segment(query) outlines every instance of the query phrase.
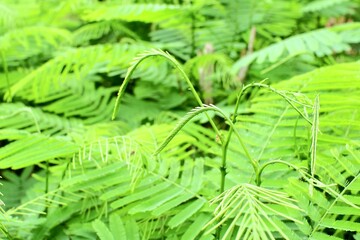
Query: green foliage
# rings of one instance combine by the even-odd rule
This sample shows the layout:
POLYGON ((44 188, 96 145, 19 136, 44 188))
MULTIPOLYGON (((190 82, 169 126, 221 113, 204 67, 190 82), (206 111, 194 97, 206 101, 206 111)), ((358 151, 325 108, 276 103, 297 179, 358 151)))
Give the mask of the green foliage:
POLYGON ((0 235, 5 239, 220 239, 359 239, 360 191, 360 80, 358 59, 360 38, 359 0, 284 1, 252 0, 139 1, 51 0, 47 1, 25 0, 2 0, 0 5, 0 95, 3 100, 0 104, 0 174, 2 178, 0 209, 0 235))

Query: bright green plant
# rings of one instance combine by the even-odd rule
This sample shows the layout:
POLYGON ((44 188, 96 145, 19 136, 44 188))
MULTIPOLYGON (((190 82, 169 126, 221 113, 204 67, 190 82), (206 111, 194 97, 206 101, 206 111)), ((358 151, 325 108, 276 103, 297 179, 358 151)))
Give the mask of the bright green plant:
MULTIPOLYGON (((142 238, 179 237, 190 239, 198 235, 209 238, 214 234, 221 238, 253 238, 257 237, 299 239, 308 236, 325 238, 329 232, 323 230, 331 227, 337 229, 336 236, 342 237, 348 231, 356 231, 357 224, 351 216, 358 210, 356 196, 350 193, 357 190, 359 155, 356 138, 358 113, 353 111, 360 105, 357 101, 359 80, 353 73, 359 66, 358 62, 337 66, 304 75, 277 86, 281 91, 260 83, 246 86, 242 90, 254 87, 262 87, 278 94, 266 94, 259 92, 246 112, 235 114, 232 121, 221 109, 214 106, 201 106, 186 116, 166 139, 172 127, 168 125, 147 126, 122 136, 115 132, 107 132, 100 129, 107 126, 95 125, 87 135, 91 140, 80 145, 75 135, 70 139, 38 135, 38 131, 50 131, 49 125, 43 124, 52 119, 30 109, 18 108, 18 114, 2 114, 8 119, 7 124, 15 124, 12 131, 7 130, 2 133, 12 134, 17 141, 1 149, 2 167, 22 168, 51 158, 49 191, 45 194, 38 191, 43 188, 44 177, 38 176, 39 184, 34 184, 31 191, 33 195, 20 205, 8 210, 6 224, 10 232, 16 232, 16 236, 27 236, 29 228, 33 230, 32 239, 53 238, 60 235, 90 237, 96 234, 103 239, 119 236, 115 229, 123 229, 120 236, 132 239, 142 238), (214 111, 222 115, 234 132, 235 138, 230 136, 230 131, 220 133, 225 140, 219 145, 214 140, 215 133, 190 122, 195 115, 208 111, 214 111), (314 89, 322 89, 321 107, 325 113, 321 135, 317 137, 319 109, 318 99, 313 106, 306 96, 289 90, 301 86, 303 92, 315 98, 314 89), (17 115, 37 120, 26 124, 35 132, 31 137, 19 135, 17 115), (340 97, 344 92, 353 99, 350 106, 347 101, 333 102, 334 96, 340 97), (329 74, 337 80, 345 78, 343 82, 330 85, 323 78, 329 74), (121 219, 117 228, 113 219, 106 225, 107 215, 121 219), (328 164, 332 161, 340 161, 336 168, 328 164), (44 210, 48 211, 46 219, 40 217, 44 210), (217 209, 208 204, 212 197, 217 209), (57 145, 61 143, 61 151, 56 153, 57 145), (26 149, 37 149, 34 155, 26 149), (337 214, 342 218, 335 221, 337 214), (294 172, 282 166, 289 166, 294 172), (45 143, 47 151, 42 151, 45 143), (312 110, 313 120, 309 119, 312 110), (339 193, 336 187, 343 188, 339 193), (201 152, 206 155, 195 156, 201 152)), ((154 51, 140 59, 154 55, 167 55, 169 60, 176 61, 165 53, 154 51)), ((2 106, 12 107, 11 103, 2 106)), ((125 86, 130 79, 126 78, 125 86)), ((81 129, 78 124, 77 133, 81 129)))
POLYGON ((138 1, 52 0, 48 1, 26 0, 1 0, 0 5, 0 94, 4 101, 0 103, 0 166, 3 185, 0 189, 3 211, 0 216, 2 238, 17 239, 286 239, 358 239, 359 232, 360 102, 359 62, 355 62, 359 49, 359 1, 342 0, 312 1, 302 0, 280 1, 202 1, 138 1), (159 49, 138 54, 152 48, 159 49))
MULTIPOLYGON (((301 220, 274 209, 263 204, 282 206, 283 210, 287 208, 291 208, 297 211, 299 215, 304 211, 291 203, 293 199, 289 198, 281 192, 268 192, 263 188, 253 188, 261 185, 261 176, 265 168, 270 165, 281 164, 286 165, 297 171, 309 184, 309 195, 313 197, 314 186, 319 188, 339 201, 343 202, 351 208, 360 209, 355 202, 349 201, 342 196, 343 192, 339 194, 328 186, 315 178, 317 159, 317 144, 319 128, 319 113, 320 109, 319 98, 320 97, 316 96, 313 108, 313 121, 308 120, 306 108, 312 107, 305 96, 285 91, 279 91, 271 87, 261 84, 252 84, 241 88, 235 108, 234 116, 232 120, 220 109, 212 105, 202 105, 201 99, 199 103, 201 106, 195 109, 182 119, 160 146, 157 149, 154 154, 157 155, 162 151, 187 123, 198 114, 209 111, 214 111, 221 115, 227 122, 230 127, 226 139, 221 139, 222 159, 219 169, 220 175, 220 196, 214 199, 214 202, 220 202, 218 207, 215 211, 216 216, 207 226, 217 220, 220 221, 206 233, 216 230, 216 238, 226 239, 231 237, 234 231, 235 239, 259 239, 275 238, 274 232, 278 234, 283 238, 290 239, 296 236, 292 231, 288 232, 284 231, 284 226, 279 226, 279 221, 290 220, 300 224, 304 224, 301 220), (250 155, 245 144, 240 135, 237 131, 234 132, 245 154, 253 168, 254 180, 255 185, 246 185, 240 184, 224 192, 226 175, 228 171, 227 166, 227 152, 232 133, 235 128, 234 124, 236 120, 237 111, 243 91, 250 87, 257 87, 255 86, 267 88, 287 101, 292 108, 308 123, 312 124, 311 131, 311 147, 309 150, 309 156, 307 160, 307 171, 289 162, 281 160, 271 160, 260 165, 258 160, 253 159, 250 155), (257 203, 252 206, 253 211, 249 213, 247 208, 250 203, 244 203, 248 198, 257 200, 257 203), (272 213, 280 217, 277 221, 267 215, 265 209, 272 211, 272 213), (230 219, 231 224, 227 228, 222 230, 221 225, 230 219), (298 103, 306 111, 304 112, 297 107, 298 103), (237 223, 238 219, 242 219, 242 223, 237 223), (271 225, 276 230, 269 230, 271 225), (260 199, 265 200, 264 204, 260 199), (253 227, 246 227, 247 224, 253 227)), ((165 53, 160 51, 153 51, 143 55, 133 64, 125 78, 124 82, 119 91, 116 105, 114 115, 117 110, 119 102, 130 79, 132 73, 139 64, 146 58, 159 55, 164 57, 183 73, 183 71, 178 63, 172 57, 165 53)), ((195 98, 199 100, 199 97, 185 74, 184 76, 193 92, 195 98)), ((275 129, 271 131, 274 133, 275 129)))

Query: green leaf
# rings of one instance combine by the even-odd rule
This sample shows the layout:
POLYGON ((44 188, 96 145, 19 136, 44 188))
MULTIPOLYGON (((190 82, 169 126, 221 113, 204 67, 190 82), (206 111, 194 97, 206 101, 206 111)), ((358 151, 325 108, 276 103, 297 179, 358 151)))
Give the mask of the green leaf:
POLYGON ((340 240, 344 238, 338 238, 340 237, 332 236, 321 232, 317 232, 313 234, 309 239, 314 240, 340 240))
POLYGON ((109 224, 110 230, 114 239, 115 240, 121 240, 125 238, 126 236, 126 232, 123 220, 121 218, 118 214, 114 213, 110 215, 109 220, 110 223, 109 224))
POLYGON ((207 214, 205 214, 201 213, 198 217, 197 216, 194 222, 190 225, 184 234, 181 239, 184 240, 188 240, 195 239, 202 230, 202 229, 211 218, 211 216, 207 214))
POLYGON ((169 220, 168 225, 170 228, 174 228, 178 226, 182 223, 189 219, 192 215, 194 215, 197 211, 203 207, 206 202, 205 200, 201 199, 197 199, 189 204, 183 209, 175 215, 169 220))
POLYGON ((136 222, 133 218, 127 218, 123 221, 125 221, 126 239, 133 240, 138 240, 140 239, 139 228, 139 227, 136 222))
POLYGON ((112 234, 105 224, 102 221, 98 219, 95 219, 97 220, 93 221, 92 225, 96 233, 100 239, 101 240, 114 240, 114 238, 112 234))
POLYGON ((167 190, 163 192, 157 194, 156 197, 153 197, 147 200, 143 201, 139 204, 129 210, 129 214, 134 214, 142 212, 151 211, 165 203, 175 198, 181 194, 182 194, 184 190, 175 187, 175 188, 167 190))
POLYGON ((77 152, 77 145, 65 138, 55 138, 47 137, 40 135, 32 135, 19 140, 12 143, 0 149, 0 160, 1 158, 0 167, 1 169, 8 168, 17 169, 22 168, 36 164, 46 160, 50 160, 54 158, 68 157, 77 152))
POLYGON ((334 229, 338 229, 348 231, 358 231, 360 228, 360 223, 355 222, 351 221, 341 220, 337 220, 325 219, 321 224, 321 226, 334 229))

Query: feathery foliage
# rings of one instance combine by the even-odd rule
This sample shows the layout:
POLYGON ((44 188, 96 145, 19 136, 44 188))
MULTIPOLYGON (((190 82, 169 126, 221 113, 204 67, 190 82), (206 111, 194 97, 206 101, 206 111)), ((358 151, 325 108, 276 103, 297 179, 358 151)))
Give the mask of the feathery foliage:
POLYGON ((307 0, 273 1, 263 0, 125 1, 65 0, 61 1, 3 0, 0 4, 0 104, 0 173, 1 177, 0 230, 3 239, 184 239, 358 239, 360 235, 360 175, 360 64, 358 60, 360 37, 359 0, 307 0))

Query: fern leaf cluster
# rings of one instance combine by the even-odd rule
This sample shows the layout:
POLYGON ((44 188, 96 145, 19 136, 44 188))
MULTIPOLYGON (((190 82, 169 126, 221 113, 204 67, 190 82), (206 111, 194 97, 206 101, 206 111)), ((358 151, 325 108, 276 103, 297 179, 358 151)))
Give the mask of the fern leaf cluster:
POLYGON ((360 64, 358 60, 360 36, 359 0, 273 1, 263 0, 125 1, 65 0, 61 1, 3 0, 0 5, 0 173, 2 177, 0 189, 0 239, 184 239, 358 239, 360 235, 359 213, 360 171, 360 64))

